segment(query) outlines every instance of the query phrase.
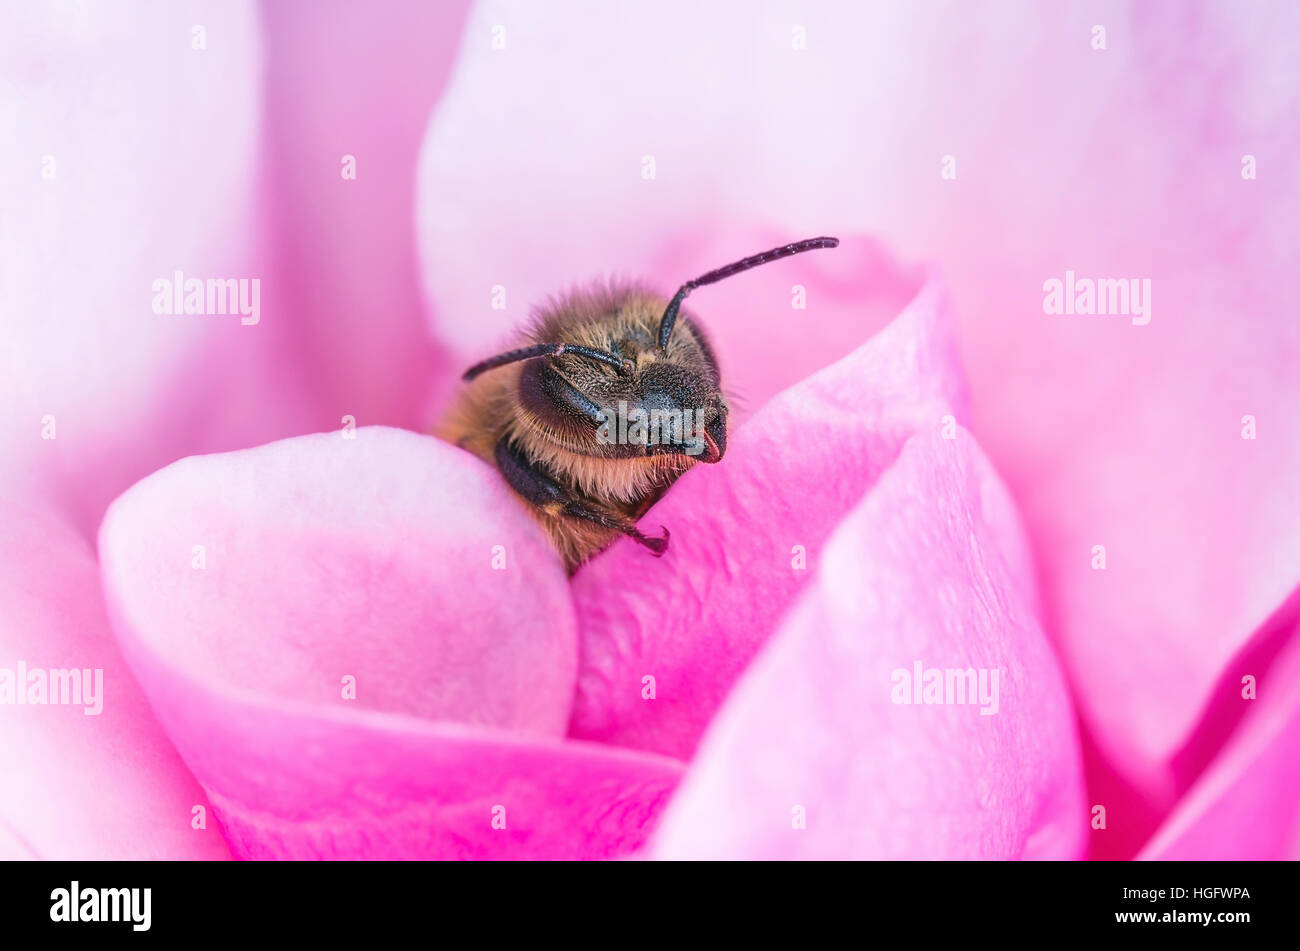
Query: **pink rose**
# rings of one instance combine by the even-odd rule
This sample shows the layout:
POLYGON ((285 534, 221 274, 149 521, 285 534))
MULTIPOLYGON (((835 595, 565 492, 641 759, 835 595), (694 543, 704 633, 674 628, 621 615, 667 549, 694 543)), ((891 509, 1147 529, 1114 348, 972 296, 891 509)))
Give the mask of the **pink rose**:
POLYGON ((1300 718, 1297 349, 1289 287, 1300 198, 1287 171, 1298 91, 1284 80, 1290 7, 1249 22, 1221 6, 1112 9, 1100 48, 1092 20, 1033 5, 820 11, 795 24, 784 5, 541 8, 518 1, 461 11, 415 4, 388 22, 341 3, 305 19, 277 3, 190 13, 156 2, 121 11, 10 9, 0 30, 1 98, 17 133, 2 162, 0 391, 7 453, 0 461, 0 855, 49 857, 1296 858, 1300 718), (741 255, 821 232, 843 242, 697 291, 689 305, 713 334, 726 384, 742 397, 723 463, 690 471, 642 521, 673 532, 663 559, 620 541, 572 577, 497 471, 427 434, 466 365, 496 349, 544 296, 610 272, 641 276, 662 291, 741 255), (1123 318, 1051 313, 1051 280, 1137 280, 1123 318), (243 309, 217 316, 186 312, 183 278, 235 280, 243 309), (82 704, 29 697, 22 671, 81 671, 82 704), (926 703, 935 678, 965 702, 926 703))

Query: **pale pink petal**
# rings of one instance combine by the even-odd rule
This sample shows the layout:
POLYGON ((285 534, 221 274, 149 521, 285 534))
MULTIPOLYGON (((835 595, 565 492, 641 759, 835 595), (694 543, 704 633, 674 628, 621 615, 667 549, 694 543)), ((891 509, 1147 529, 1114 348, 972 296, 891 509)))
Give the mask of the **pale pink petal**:
POLYGON ((87 542, 47 507, 28 500, 20 505, 5 505, 0 522, 0 679, 17 678, 21 663, 28 672, 75 671, 77 695, 56 690, 60 704, 17 704, 0 689, 0 854, 0 858, 87 859, 216 859, 230 856, 205 795, 164 734, 112 636, 98 593, 98 570, 87 542))
POLYGON ((471 722, 539 734, 562 734, 570 709, 576 650, 572 610, 562 565, 499 475, 470 454, 431 437, 379 426, 353 431, 300 437, 238 452, 184 459, 140 482, 112 504, 101 529, 100 554, 105 586, 121 637, 135 649, 158 651, 167 662, 195 676, 297 702, 471 722), (355 701, 344 699, 343 678, 353 678, 355 701))
POLYGON ((458 376, 429 339, 422 314, 414 227, 416 158, 429 115, 443 90, 460 42, 467 1, 387 4, 381 9, 342 0, 281 1, 264 3, 266 112, 265 139, 269 223, 275 240, 275 304, 294 317, 293 356, 330 414, 310 428, 324 428, 348 413, 362 423, 420 427, 429 420, 423 404, 437 386, 444 387, 458 376))
POLYGON ((460 8, 446 3, 390 11, 381 23, 355 4, 214 4, 202 8, 145 0, 119 10, 96 4, 7 5, 0 15, 0 177, 7 200, 0 221, 0 397, 9 408, 0 424, 6 442, 29 450, 0 457, 0 475, 47 488, 89 537, 112 498, 145 474, 184 455, 246 446, 289 435, 341 426, 343 418, 415 426, 427 420, 422 403, 439 379, 453 376, 428 339, 420 313, 413 234, 415 162, 419 138, 448 72, 459 31, 460 8), (174 279, 203 281, 204 308, 222 306, 207 281, 244 280, 249 314, 157 314, 155 281, 174 279), (345 156, 356 158, 356 178, 343 178, 345 156), (252 281, 257 281, 257 311, 252 313, 252 281))
POLYGON ((967 18, 953 38, 974 62, 995 58, 1034 78, 1029 96, 1010 72, 983 78, 937 48, 915 65, 923 102, 883 133, 896 140, 914 121, 949 128, 966 163, 950 197, 920 194, 891 217, 891 230, 934 247, 952 281, 977 408, 973 428, 1015 493, 1042 567, 1048 629, 1059 643, 1086 723, 1103 755, 1164 811, 1177 779, 1176 753, 1187 743, 1223 669, 1300 579, 1299 428, 1291 422, 1300 398, 1300 343, 1289 286, 1299 248, 1300 189, 1284 167, 1300 142, 1299 97, 1291 68, 1299 12, 1293 4, 1265 4, 1247 18, 1228 5, 1139 4, 1107 14, 1067 16, 1037 5, 1005 14, 1029 16, 1007 33, 967 18), (1042 283, 1069 270, 1081 277, 1151 279, 1151 320, 1045 315, 1042 283), (1108 26, 1108 49, 1094 52, 1087 41, 1094 22, 1108 26), (1009 105, 987 124, 974 106, 995 98, 1009 105), (1242 159, 1249 153, 1259 164, 1258 179, 1243 179, 1242 159), (1097 545, 1106 546, 1106 570, 1093 568, 1097 545), (1243 439, 1246 415, 1254 418, 1257 438, 1243 439))
MULTIPOLYGON (((672 538, 665 556, 656 560, 631 542, 621 541, 580 570, 572 583, 581 634, 581 664, 571 735, 688 757, 719 704, 823 558, 825 539, 917 432, 953 431, 964 413, 963 384, 951 342, 947 303, 938 284, 930 281, 892 323, 856 351, 772 400, 734 433, 722 463, 694 468, 641 521, 647 531, 668 527, 672 538), (653 678, 654 702, 645 700, 649 678, 653 678)), ((889 298, 897 288, 885 280, 838 300, 843 308, 856 298, 867 311, 876 285, 889 298)))
POLYGON ((182 460, 135 486, 110 507, 99 538, 103 577, 114 627, 165 727, 212 798, 238 855, 292 857, 570 856, 615 854, 635 848, 676 777, 678 764, 655 757, 566 743, 561 739, 570 711, 576 661, 573 614, 563 565, 498 474, 471 455, 428 436, 374 427, 299 438, 235 453, 182 460), (496 806, 504 807, 505 830, 492 827, 496 806))
POLYGON ((709 731, 653 842, 651 854, 659 858, 868 859, 963 858, 1069 858, 1081 853, 1087 823, 1073 715, 1058 664, 1037 621, 1030 564, 1010 497, 969 435, 962 431, 952 440, 933 433, 916 436, 826 543, 814 578, 777 634, 746 672, 709 731), (969 671, 978 685, 975 695, 954 692, 940 704, 917 704, 901 673, 911 676, 917 663, 927 671, 969 671))
POLYGON ((147 2, 124 10, 96 4, 6 5, 0 16, 0 112, 13 134, 0 152, 0 176, 7 199, 0 220, 0 285, 5 286, 0 334, 0 395, 9 409, 0 425, 6 444, 23 448, 0 459, 0 474, 38 482, 89 536, 108 501, 133 481, 188 450, 222 444, 236 428, 243 438, 266 438, 305 418, 303 380, 283 368, 283 313, 264 306, 257 325, 242 325, 240 317, 155 314, 155 280, 172 280, 179 269, 188 279, 266 279, 258 244, 256 184, 261 45, 255 7, 243 1, 196 10, 164 2, 147 2))
MULTIPOLYGON (((824 234, 850 239, 839 249, 810 252, 696 291, 685 308, 699 316, 716 345, 728 390, 741 398, 741 418, 771 396, 844 355, 890 319, 914 294, 915 273, 902 280, 898 266, 861 235, 865 219, 838 214, 775 215, 754 193, 720 205, 720 180, 753 172, 712 162, 712 150, 761 121, 754 101, 723 116, 682 104, 696 99, 696 85, 721 83, 722 98, 747 87, 758 60, 741 70, 731 63, 716 77, 686 79, 752 29, 744 7, 690 6, 691 45, 712 30, 724 30, 729 41, 697 62, 663 69, 664 50, 680 48, 678 19, 651 9, 569 9, 566 13, 508 2, 499 7, 478 6, 470 13, 458 66, 426 134, 419 167, 419 235, 432 332, 466 364, 505 346, 511 332, 551 295, 616 275, 642 280, 668 298, 684 282, 726 263, 795 240, 824 234), (654 161, 654 179, 647 178, 647 158, 654 161)), ((782 152, 801 134, 795 126, 782 152)))

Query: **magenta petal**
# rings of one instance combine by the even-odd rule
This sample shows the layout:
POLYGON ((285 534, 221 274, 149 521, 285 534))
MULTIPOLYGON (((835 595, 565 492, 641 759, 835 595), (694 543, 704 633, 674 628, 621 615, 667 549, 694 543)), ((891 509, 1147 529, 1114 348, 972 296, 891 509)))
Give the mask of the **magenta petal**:
POLYGON ((630 854, 642 846, 680 776, 683 764, 665 757, 569 741, 513 736, 483 728, 366 711, 349 712, 321 707, 303 709, 245 692, 222 692, 164 665, 157 654, 140 658, 138 666, 160 716, 212 798, 235 854, 247 858, 432 859, 461 858, 603 859, 630 854))
POLYGON ((1010 497, 966 432, 955 439, 918 435, 825 544, 814 579, 776 635, 744 676, 711 727, 653 842, 652 854, 661 858, 1065 858, 1080 854, 1087 825, 1073 717, 1061 671, 1038 623, 1027 554, 1010 497), (919 662, 924 670, 971 669, 986 694, 973 703, 915 704, 899 672, 911 675, 919 662))
MULTIPOLYGON (((820 559, 825 538, 896 457, 905 441, 916 432, 937 432, 964 417, 963 385, 951 339, 946 299, 936 283, 929 283, 888 327, 848 356, 777 397, 735 432, 723 462, 690 471, 641 521, 647 532, 664 525, 673 533, 667 553, 657 561, 632 544, 620 542, 575 575, 573 588, 581 635, 581 662, 571 735, 687 757, 732 684, 776 626, 820 559), (642 698, 653 677, 654 702, 642 698)), ((864 308, 870 307, 870 288, 859 289, 864 308)))
POLYGON ((337 433, 297 438, 242 452, 182 460, 137 485, 111 505, 99 538, 104 581, 115 629, 168 733, 210 794, 238 855, 305 857, 567 856, 620 854, 637 847, 681 767, 662 758, 564 743, 576 665, 575 631, 565 572, 541 533, 495 472, 467 453, 427 436, 383 428, 362 428, 350 440, 337 433), (496 806, 504 807, 504 830, 492 827, 496 806))
POLYGON ((29 499, 19 506, 6 506, 0 519, 0 667, 16 676, 20 662, 28 670, 92 671, 85 679, 93 695, 82 693, 79 704, 17 704, 8 699, 0 709, 0 858, 91 859, 213 859, 230 857, 203 792, 163 732, 113 638, 99 597, 98 570, 87 542, 61 520, 29 499), (206 828, 196 828, 196 806, 207 814, 206 828), (102 692, 95 693, 96 670, 102 671, 102 692))
MULTIPOLYGON (((1212 746, 1216 727, 1236 723, 1225 743, 1188 789, 1138 857, 1142 858, 1180 860, 1300 859, 1300 622, 1300 588, 1253 638, 1251 647, 1228 663, 1194 742, 1212 746)), ((1196 758, 1204 754, 1194 746, 1183 753, 1196 758)))

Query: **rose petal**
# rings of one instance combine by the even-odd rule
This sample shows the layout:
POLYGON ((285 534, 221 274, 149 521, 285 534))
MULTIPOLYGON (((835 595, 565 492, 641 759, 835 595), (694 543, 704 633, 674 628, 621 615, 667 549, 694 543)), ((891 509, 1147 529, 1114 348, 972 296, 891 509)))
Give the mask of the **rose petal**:
POLYGON ((216 859, 230 856, 214 820, 194 829, 196 806, 209 813, 208 800, 163 733, 111 635, 98 592, 97 566, 87 543, 46 507, 27 502, 6 506, 0 521, 0 656, 1 678, 17 677, 20 663, 28 670, 90 671, 85 683, 92 691, 58 704, 0 704, 0 858, 89 859, 216 859), (95 692, 96 670, 100 671, 100 690, 95 692))
MULTIPOLYGON (((960 67, 939 48, 917 59, 909 78, 929 77, 920 108, 905 111, 938 129, 965 116, 961 149, 973 176, 959 206, 919 192, 891 221, 937 251, 951 277, 978 409, 973 428, 1016 495, 1042 564, 1048 625, 1060 647, 1088 728, 1105 757, 1164 811, 1176 782, 1174 758, 1190 737, 1223 669, 1300 579, 1300 502, 1292 477, 1300 463, 1300 429, 1288 423, 1300 399, 1294 307, 1274 289, 1287 286, 1299 248, 1293 223, 1300 214, 1300 190, 1274 164, 1295 147, 1296 84, 1288 81, 1291 36, 1300 23, 1295 6, 1278 5, 1271 16, 1244 18, 1216 4, 1159 9, 1142 3, 1124 14, 1095 19, 1109 26, 1109 49, 1090 49, 1092 21, 1033 6, 1003 14, 1017 18, 1010 49, 980 21, 953 24, 970 64, 995 58, 1036 79, 1027 98, 1023 78, 960 67), (1072 269, 1079 278, 1150 278, 1152 320, 1045 315, 1043 282, 1072 269), (972 106, 995 98, 1008 106, 986 124, 972 106), (1245 153, 1261 163, 1258 180, 1242 178, 1245 153), (1247 414, 1257 420, 1258 438, 1242 439, 1247 414), (1106 546, 1106 569, 1093 569, 1095 545, 1106 546), (1165 171, 1188 158, 1185 174, 1171 180, 1165 171)), ((905 133, 898 123, 885 123, 891 139, 905 133)))
POLYGON ((30 451, 0 457, 0 473, 50 489, 89 537, 112 497, 152 470, 187 454, 235 448, 354 420, 418 425, 428 416, 421 404, 438 378, 453 376, 429 341, 420 316, 412 232, 413 168, 424 123, 451 66, 462 11, 456 3, 389 11, 381 30, 351 3, 312 4, 310 17, 286 5, 226 4, 201 11, 148 1, 118 12, 87 4, 7 8, 0 16, 0 116, 12 117, 13 146, 0 151, 7 206, 0 220, 0 283, 6 288, 0 356, 0 395, 8 407, 0 434, 30 451), (249 317, 156 314, 154 281, 172 281, 178 270, 185 280, 257 280, 259 311, 249 317), (356 157, 356 178, 342 177, 344 155, 356 157))
POLYGON ((559 735, 568 719, 575 665, 575 637, 565 575, 556 555, 495 472, 467 453, 430 437, 384 427, 364 427, 348 438, 338 433, 301 437, 234 453, 181 460, 138 484, 112 504, 101 531, 100 555, 109 603, 118 607, 119 636, 160 653, 168 663, 201 677, 292 700, 338 707, 349 705, 341 679, 353 678, 356 706, 559 735))
POLYGON ((237 855, 250 857, 569 857, 615 854, 636 848, 681 767, 661 758, 563 743, 576 665, 574 626, 564 568, 538 528, 496 473, 475 457, 430 437, 384 428, 361 428, 352 440, 335 433, 293 439, 238 453, 182 460, 135 486, 111 506, 100 535, 103 576, 114 627, 165 727, 213 799, 237 855), (505 808, 505 830, 492 827, 496 805, 505 808), (204 568, 194 568, 195 545, 203 545, 204 568))
POLYGON ((704 741, 651 846, 658 858, 839 858, 872 859, 960 858, 1065 858, 1079 855, 1086 829, 1078 747, 1063 678, 1035 615, 1031 570, 1010 497, 965 431, 952 440, 930 433, 916 436, 826 543, 814 578, 775 637, 741 679, 704 741), (939 705, 912 705, 902 678, 919 662, 925 670, 969 670, 982 681, 980 696, 939 705))
POLYGON ((490 729, 361 710, 350 712, 322 706, 302 707, 254 691, 214 687, 164 663, 161 654, 145 652, 131 659, 169 731, 210 794, 234 853, 243 858, 336 859, 576 859, 627 856, 644 844, 681 773, 682 764, 668 758, 588 744, 504 734, 490 729))
MULTIPOLYGON (((791 215, 776 228, 771 217, 754 214, 752 194, 725 209, 710 200, 719 179, 731 174, 708 157, 714 143, 752 125, 757 115, 748 102, 721 123, 711 110, 681 109, 682 99, 695 99, 701 80, 680 82, 677 69, 662 69, 663 49, 678 48, 677 26, 656 9, 588 10, 568 19, 524 3, 477 7, 470 16, 454 81, 437 107, 420 155, 419 236, 432 330, 465 364, 506 346, 511 332, 550 296, 591 280, 620 275, 642 280, 668 299, 683 282, 736 259, 802 238, 828 234, 848 239, 840 249, 815 251, 697 290, 684 309, 699 316, 716 344, 729 392, 741 396, 742 416, 802 378, 841 357, 890 319, 913 296, 919 275, 903 278, 881 250, 851 233, 862 229, 861 217, 791 215), (648 151, 657 162, 653 180, 642 177, 648 151), (527 142, 526 149, 502 148, 502 142, 527 142), (865 302, 861 288, 880 284, 865 302)), ((690 7, 692 42, 704 31, 721 28, 729 39, 752 26, 734 10, 690 7)), ((732 69, 706 82, 740 90, 747 70, 732 69)))
POLYGON ((1139 856, 1165 860, 1271 860, 1300 858, 1300 705, 1300 592, 1299 588, 1252 639, 1251 645, 1227 665, 1195 737, 1175 761, 1194 782, 1139 856), (1213 756, 1207 766, 1201 759, 1213 756))
POLYGON ((272 222, 276 243, 276 305, 295 317, 294 356, 331 413, 310 428, 333 424, 345 413, 362 422, 416 427, 428 423, 424 402, 438 382, 449 383, 457 374, 430 342, 422 315, 414 240, 415 162, 428 117, 447 81, 461 37, 468 2, 394 4, 377 11, 345 0, 265 4, 267 115, 265 132, 272 222))
POLYGON ((939 430, 964 414, 962 382, 950 336, 946 301, 937 284, 929 283, 892 324, 852 354, 776 398, 734 433, 722 464, 691 470, 641 521, 649 531, 665 525, 673 535, 665 556, 657 561, 631 543, 620 542, 579 571, 572 584, 581 634, 581 664, 571 735, 688 757, 726 692, 776 626, 808 576, 821 560, 823 543, 836 524, 889 465, 912 433, 939 430), (654 677, 657 697, 652 704, 642 699, 644 677, 654 677))
POLYGON ((283 371, 275 330, 282 316, 264 312, 265 323, 244 327, 239 316, 176 316, 154 313, 154 281, 182 272, 188 279, 265 278, 256 256, 254 189, 261 50, 255 9, 248 3, 221 4, 196 17, 192 10, 157 1, 124 12, 91 4, 5 7, 0 24, 0 114, 13 118, 13 144, 0 151, 0 179, 6 182, 6 212, 0 220, 0 285, 5 286, 0 394, 11 410, 1 424, 6 442, 28 450, 4 454, 0 467, 49 491, 89 536, 110 499, 129 483, 184 451, 228 441, 232 427, 264 439, 304 416, 302 380, 283 371))

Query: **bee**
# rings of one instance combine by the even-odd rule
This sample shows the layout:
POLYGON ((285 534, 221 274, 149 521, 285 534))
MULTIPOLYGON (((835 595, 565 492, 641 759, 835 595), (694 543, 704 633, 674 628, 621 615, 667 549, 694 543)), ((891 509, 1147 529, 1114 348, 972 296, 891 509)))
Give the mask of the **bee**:
POLYGON ((496 467, 544 528, 571 573, 621 535, 630 538, 657 557, 665 552, 671 533, 661 525, 659 535, 646 535, 636 522, 683 473, 698 463, 718 464, 726 453, 729 409, 714 348, 699 322, 680 308, 691 291, 788 256, 838 245, 836 238, 818 237, 778 247, 734 262, 685 283, 668 302, 639 283, 599 283, 550 300, 515 341, 516 347, 472 365, 463 375, 465 386, 435 432, 442 438, 464 448, 496 467))

